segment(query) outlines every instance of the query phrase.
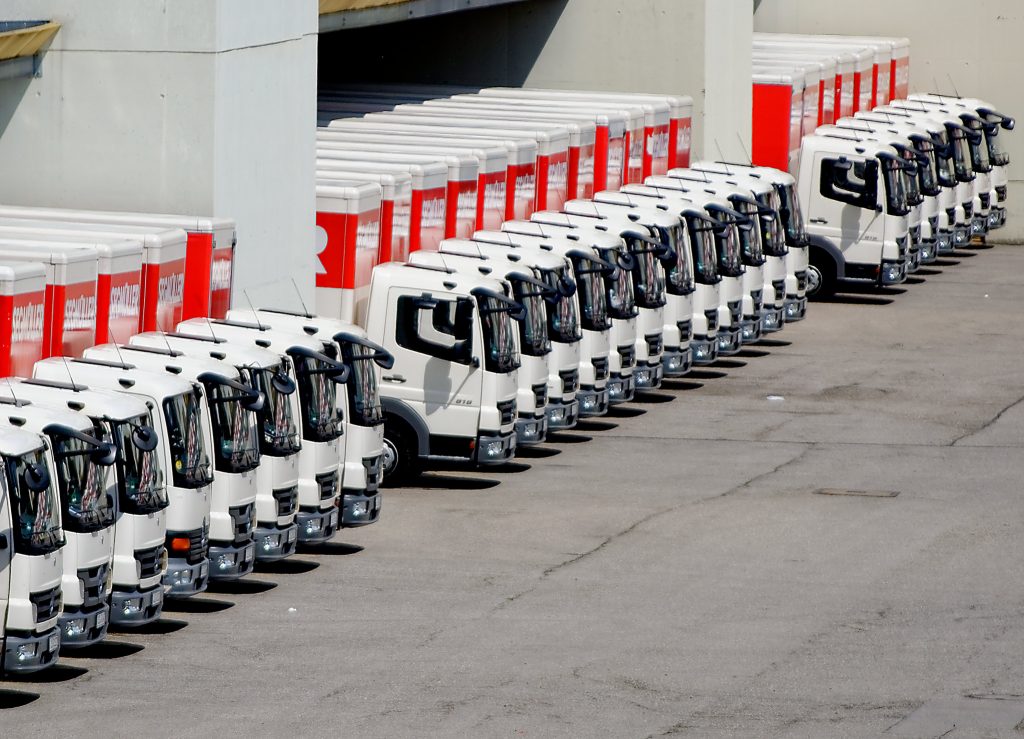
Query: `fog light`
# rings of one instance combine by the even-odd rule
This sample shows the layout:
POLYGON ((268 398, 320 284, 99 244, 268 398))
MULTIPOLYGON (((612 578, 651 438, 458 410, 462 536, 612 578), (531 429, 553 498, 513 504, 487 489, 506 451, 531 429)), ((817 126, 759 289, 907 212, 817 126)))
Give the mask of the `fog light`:
POLYGON ((952 245, 951 235, 946 232, 941 232, 936 238, 936 243, 939 250, 944 251, 950 249, 952 245))
POLYGON ((748 341, 752 340, 756 337, 756 333, 754 325, 750 323, 744 323, 741 329, 741 333, 742 339, 748 341))
POLYGON ((65 633, 68 638, 73 638, 83 635, 85 631, 85 619, 70 619, 65 624, 65 633))
POLYGON ((635 371, 634 376, 635 381, 638 386, 645 386, 650 384, 651 380, 651 373, 650 369, 639 369, 635 371))
POLYGON ((665 356, 665 367, 668 372, 675 372, 680 370, 684 367, 683 356, 676 354, 665 356))
POLYGON ((609 398, 621 398, 624 394, 624 383, 620 380, 610 380, 607 384, 608 394, 609 392, 609 398))
POLYGON ((220 554, 215 561, 215 565, 219 570, 224 571, 231 569, 235 563, 235 556, 232 554, 220 554))
POLYGON ((484 450, 487 457, 494 458, 502 457, 504 450, 504 444, 500 441, 491 441, 486 443, 484 450))
MULTIPOLYGON (((352 516, 365 516, 368 511, 368 501, 359 501, 352 504, 351 510, 352 516)), ((488 454, 490 451, 488 448, 488 454)))
POLYGON ((129 616, 137 614, 141 612, 142 604, 142 598, 130 598, 122 602, 122 611, 125 616, 129 616))
POLYGON ((928 242, 923 242, 920 247, 921 261, 931 261, 935 256, 935 243, 930 241, 928 242))
POLYGON ((597 395, 588 395, 580 396, 580 405, 581 409, 587 411, 597 409, 597 395))
POLYGON ((962 245, 967 243, 969 239, 969 234, 966 228, 958 228, 954 233, 954 241, 955 245, 962 245))
POLYGON ((980 235, 984 234, 985 230, 985 220, 980 217, 972 219, 971 225, 971 235, 980 235))
POLYGON ((304 523, 306 535, 310 535, 320 532, 322 525, 322 520, 319 518, 311 518, 306 520, 305 525, 304 523))
POLYGON ((883 282, 888 283, 895 283, 899 281, 901 276, 900 266, 897 264, 888 264, 883 267, 882 278, 883 282))
POLYGON ((997 228, 1000 222, 999 213, 996 211, 991 211, 988 216, 988 224, 990 228, 997 228))
POLYGON ((276 548, 280 545, 280 536, 276 534, 262 536, 260 540, 260 545, 265 552, 269 552, 276 548))
POLYGON ((770 311, 763 315, 763 326, 765 330, 770 330, 778 328, 780 323, 778 313, 774 311, 770 311))
POLYGON ((562 423, 565 419, 565 408, 560 406, 556 406, 547 408, 547 414, 549 422, 554 423, 562 423))
POLYGON ((27 644, 23 645, 19 645, 17 649, 17 658, 20 663, 35 658, 37 652, 37 648, 36 644, 27 644))
POLYGON ((710 345, 706 341, 692 344, 692 348, 695 359, 699 361, 710 359, 710 345))

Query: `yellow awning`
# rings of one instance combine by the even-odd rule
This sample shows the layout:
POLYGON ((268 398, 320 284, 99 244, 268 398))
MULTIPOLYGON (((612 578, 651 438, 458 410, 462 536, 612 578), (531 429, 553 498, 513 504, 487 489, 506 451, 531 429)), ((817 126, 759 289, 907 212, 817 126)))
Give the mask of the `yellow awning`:
POLYGON ((410 0, 319 0, 319 12, 321 15, 343 11, 354 10, 396 5, 408 2, 410 0))
MULTIPOLYGON (((39 52, 52 38, 61 27, 59 23, 50 21, 0 31, 0 60, 5 60, 32 56, 39 52)), ((6 25, 16 25, 0 23, 0 30, 6 25)))

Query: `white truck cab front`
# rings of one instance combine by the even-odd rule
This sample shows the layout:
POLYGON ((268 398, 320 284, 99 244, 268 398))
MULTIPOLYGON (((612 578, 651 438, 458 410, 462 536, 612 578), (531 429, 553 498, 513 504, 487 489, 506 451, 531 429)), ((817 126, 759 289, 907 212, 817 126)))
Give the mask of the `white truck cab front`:
POLYGON ((40 435, 18 428, 0 425, 0 566, 0 631, 3 653, 1 674, 29 673, 44 669, 57 662, 61 641, 58 619, 61 611, 62 560, 65 537, 61 524, 61 508, 55 473, 48 454, 48 444, 40 435))

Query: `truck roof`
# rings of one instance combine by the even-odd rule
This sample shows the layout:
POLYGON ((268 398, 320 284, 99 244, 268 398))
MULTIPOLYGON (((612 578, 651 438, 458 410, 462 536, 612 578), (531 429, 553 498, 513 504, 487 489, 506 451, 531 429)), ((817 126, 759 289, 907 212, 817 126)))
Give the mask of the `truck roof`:
POLYGON ((373 275, 373 285, 386 285, 390 283, 413 283, 418 289, 433 290, 452 293, 468 297, 475 288, 482 288, 505 294, 505 282, 475 274, 468 274, 454 270, 432 265, 421 265, 411 262, 406 264, 394 263, 386 263, 375 268, 373 275))
POLYGON ((145 401, 136 396, 121 392, 93 389, 83 385, 26 378, 15 378, 8 382, 0 383, 0 396, 27 400, 42 406, 60 406, 96 417, 107 417, 113 420, 121 420, 147 413, 149 409, 145 401))
POLYGON ((166 398, 191 392, 193 387, 191 383, 174 375, 122 365, 118 363, 95 360, 52 357, 39 361, 34 365, 33 378, 50 380, 65 381, 69 379, 69 373, 75 382, 99 388, 131 393, 150 397, 159 402, 166 398))
POLYGON ((110 361, 121 361, 143 369, 154 369, 158 371, 165 371, 196 382, 201 374, 208 373, 219 375, 231 380, 238 380, 240 376, 235 366, 226 362, 207 357, 186 354, 178 350, 161 347, 152 347, 132 344, 119 346, 107 343, 86 349, 83 356, 87 359, 98 359, 110 361))
POLYGON ((502 231, 545 238, 550 237, 564 238, 576 242, 577 246, 604 249, 619 249, 623 247, 623 242, 617 233, 595 231, 588 228, 583 228, 573 222, 564 214, 551 211, 539 211, 533 215, 543 219, 551 216, 551 220, 515 220, 507 221, 502 224, 502 231))
POLYGON ((23 429, 12 426, 0 425, 0 454, 7 456, 19 456, 42 448, 44 443, 43 439, 39 434, 23 429))
POLYGON ((236 367, 242 366, 269 367, 281 364, 281 354, 245 342, 229 340, 225 338, 174 333, 152 332, 144 332, 132 336, 129 343, 135 346, 159 348, 168 344, 190 356, 205 356, 228 363, 236 367))

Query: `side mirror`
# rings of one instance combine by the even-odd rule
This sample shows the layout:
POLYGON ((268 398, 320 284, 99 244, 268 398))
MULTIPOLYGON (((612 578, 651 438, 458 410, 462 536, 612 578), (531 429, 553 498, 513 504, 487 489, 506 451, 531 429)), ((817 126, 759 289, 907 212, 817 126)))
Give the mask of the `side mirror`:
POLYGON ((90 460, 95 464, 102 466, 109 466, 113 464, 116 459, 116 449, 112 444, 104 443, 99 446, 94 448, 90 455, 90 460))
POLYGON ((245 409, 250 411, 257 412, 261 411, 265 404, 265 397, 263 393, 256 392, 246 397, 242 404, 245 409))
POLYGON ((148 426, 143 426, 133 429, 131 440, 135 447, 145 452, 150 452, 154 450, 158 443, 158 436, 154 429, 148 426))
POLYGON ((870 159, 859 162, 861 172, 856 171, 852 162, 844 157, 836 159, 824 158, 821 163, 819 191, 823 197, 867 209, 874 209, 877 203, 878 173, 878 164, 876 160, 870 159))
POLYGON ((274 388, 274 389, 283 394, 288 395, 295 391, 295 384, 287 375, 281 372, 276 372, 271 380, 271 384, 274 388))
POLYGON ((23 475, 23 480, 27 488, 31 491, 37 493, 46 490, 50 483, 50 476, 46 467, 40 464, 32 464, 25 468, 23 475))

